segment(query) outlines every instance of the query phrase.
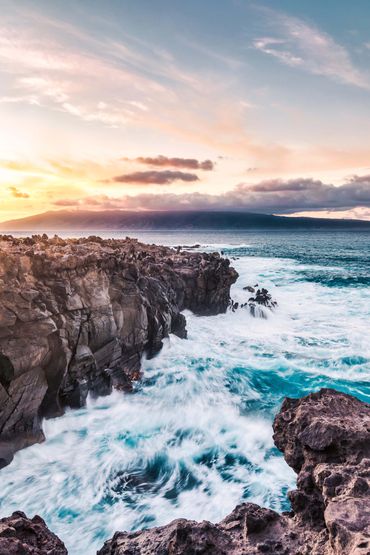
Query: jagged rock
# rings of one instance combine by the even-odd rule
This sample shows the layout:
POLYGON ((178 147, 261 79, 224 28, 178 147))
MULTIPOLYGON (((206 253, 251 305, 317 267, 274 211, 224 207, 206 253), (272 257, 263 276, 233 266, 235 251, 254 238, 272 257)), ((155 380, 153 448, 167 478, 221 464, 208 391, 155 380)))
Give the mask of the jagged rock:
POLYGON ((267 316, 266 311, 263 309, 266 308, 272 310, 276 308, 277 302, 273 300, 271 295, 266 288, 261 288, 256 291, 257 283, 254 287, 250 286, 243 287, 243 290, 248 292, 255 293, 255 295, 249 298, 247 302, 242 303, 236 302, 231 299, 229 304, 229 308, 234 312, 239 308, 244 308, 248 309, 251 315, 255 317, 265 318, 266 320, 267 316))
POLYGON ((55 236, 49 240, 45 234, 19 239, 0 235, 0 467, 8 463, 16 450, 43 439, 41 419, 62 414, 65 406, 78 407, 84 405, 88 392, 96 395, 109 393, 112 387, 129 390, 133 380, 140 377, 140 362, 143 352, 153 357, 162 346, 162 340, 170 333, 186 338, 186 321, 181 311, 187 308, 200 315, 208 315, 226 311, 230 298, 230 285, 236 281, 237 273, 218 253, 179 252, 165 247, 143 244, 134 239, 118 240, 104 240, 98 237, 65 240, 55 236))
POLYGON ((274 441, 278 448, 283 451, 286 461, 298 474, 297 489, 289 494, 296 520, 304 525, 318 528, 325 526, 329 535, 330 554, 369 555, 370 551, 370 405, 362 402, 351 396, 328 389, 324 389, 300 400, 286 399, 274 422, 274 441))
POLYGON ((273 300, 271 295, 267 289, 263 288, 255 290, 252 286, 249 290, 253 288, 254 295, 248 299, 248 302, 243 305, 249 309, 252 316, 258 316, 266 319, 266 313, 262 307, 265 307, 271 310, 277 307, 277 302, 273 300))
POLYGON ((234 300, 231 299, 230 301, 229 308, 233 311, 231 312, 235 312, 239 307, 239 303, 234 301, 234 300))
POLYGON ((251 293, 254 293, 255 292, 255 288, 251 286, 246 286, 242 288, 244 289, 243 290, 247 291, 251 293))
POLYGON ((267 289, 263 288, 256 290, 254 297, 250 297, 248 302, 253 303, 264 306, 269 308, 273 308, 277 305, 276 301, 273 300, 271 295, 268 291, 267 289))
POLYGON ((240 505, 220 523, 215 524, 205 521, 200 523, 183 519, 176 520, 166 526, 131 533, 118 531, 112 539, 106 542, 97 555, 259 555, 263 553, 274 555, 370 555, 370 405, 335 390, 324 389, 301 399, 286 399, 274 422, 274 439, 277 447, 283 451, 287 463, 298 473, 297 490, 290 493, 293 511, 282 515, 250 503, 240 505))
POLYGON ((62 541, 48 529, 42 518, 37 515, 31 519, 28 519, 25 514, 19 511, 13 513, 11 517, 4 518, 0 519, 0 555, 67 555, 67 550, 62 541))

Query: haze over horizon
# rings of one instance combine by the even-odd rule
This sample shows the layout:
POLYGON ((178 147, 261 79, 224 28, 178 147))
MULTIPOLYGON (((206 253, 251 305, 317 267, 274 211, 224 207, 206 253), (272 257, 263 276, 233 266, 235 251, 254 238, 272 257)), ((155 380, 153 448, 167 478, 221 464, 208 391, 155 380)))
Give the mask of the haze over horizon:
POLYGON ((230 0, 178 3, 168 0, 133 2, 126 0, 51 3, 46 0, 0 0, 0 80, 0 114, 2 123, 0 169, 0 222, 20 218, 52 210, 233 210, 269 214, 361 219, 370 220, 370 128, 363 123, 370 119, 370 58, 369 3, 365 0, 350 4, 347 0, 258 2, 230 0))

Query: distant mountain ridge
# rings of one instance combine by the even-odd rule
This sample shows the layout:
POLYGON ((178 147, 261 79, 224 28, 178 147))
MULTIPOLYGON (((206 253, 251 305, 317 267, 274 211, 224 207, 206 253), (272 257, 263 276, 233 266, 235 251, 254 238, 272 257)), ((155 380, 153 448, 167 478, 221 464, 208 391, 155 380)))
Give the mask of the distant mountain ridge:
POLYGON ((112 211, 82 211, 61 210, 47 212, 24 218, 6 221, 0 224, 0 232, 24 231, 43 232, 49 231, 120 230, 138 230, 215 229, 324 229, 370 229, 370 221, 298 217, 275 216, 266 214, 220 211, 215 212, 207 211, 180 211, 168 212, 152 211, 140 212, 116 210, 112 211))

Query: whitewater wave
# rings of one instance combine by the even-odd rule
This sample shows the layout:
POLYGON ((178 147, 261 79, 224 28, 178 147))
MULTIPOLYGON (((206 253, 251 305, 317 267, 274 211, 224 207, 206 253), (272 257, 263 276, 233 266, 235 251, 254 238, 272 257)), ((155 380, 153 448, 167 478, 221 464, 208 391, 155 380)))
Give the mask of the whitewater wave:
POLYGON ((0 509, 2 516, 20 508, 30 515, 40 514, 65 543, 72 555, 92 554, 117 530, 131 530, 164 523, 179 517, 219 521, 241 501, 248 500, 278 510, 289 509, 285 493, 294 486, 295 476, 273 444, 271 426, 273 418, 284 396, 300 396, 323 387, 335 387, 369 401, 370 347, 367 334, 370 311, 370 294, 367 288, 328 288, 317 282, 297 281, 297 271, 309 269, 294 259, 255 257, 240 257, 233 262, 240 276, 232 291, 232 298, 242 304, 250 295, 243 287, 257 284, 268 288, 279 307, 265 319, 252 317, 246 309, 210 317, 198 317, 186 312, 189 336, 188 341, 170 336, 157 358, 143 361, 144 379, 129 396, 116 392, 108 397, 88 401, 87 408, 67 412, 64 417, 44 422, 46 442, 17 453, 13 463, 1 471, 0 509))

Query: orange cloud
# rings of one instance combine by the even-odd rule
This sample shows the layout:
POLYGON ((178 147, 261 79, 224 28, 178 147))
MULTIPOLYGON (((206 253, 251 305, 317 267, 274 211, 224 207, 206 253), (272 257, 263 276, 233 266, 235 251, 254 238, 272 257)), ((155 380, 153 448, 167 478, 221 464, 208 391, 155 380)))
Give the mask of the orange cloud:
MULTIPOLYGON (((144 164, 152 166, 165 167, 170 167, 183 168, 195 170, 201 170, 210 171, 214 169, 214 163, 209 159, 202 161, 192 158, 166 157, 168 156, 159 155, 155 157, 138 157, 133 160, 141 164, 144 164)), ((125 158, 123 160, 129 161, 131 159, 125 158)))
POLYGON ((18 190, 15 186, 10 186, 8 188, 12 196, 16 198, 20 198, 25 199, 30 198, 30 195, 27 193, 22 192, 18 190))
POLYGON ((119 183, 128 183, 148 185, 151 184, 167 185, 175 181, 192 182, 199 181, 198 175, 179 171, 163 170, 165 171, 140 171, 118 176, 114 177, 112 181, 119 183))

